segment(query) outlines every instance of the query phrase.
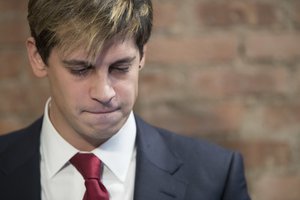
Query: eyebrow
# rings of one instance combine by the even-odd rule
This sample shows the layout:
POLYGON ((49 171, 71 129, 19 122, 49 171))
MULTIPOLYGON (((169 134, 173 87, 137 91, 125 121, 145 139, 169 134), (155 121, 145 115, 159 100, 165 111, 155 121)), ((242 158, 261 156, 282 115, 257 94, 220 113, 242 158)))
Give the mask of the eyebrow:
POLYGON ((111 63, 110 66, 112 65, 116 65, 125 63, 129 63, 133 62, 136 58, 136 56, 131 56, 133 57, 127 57, 117 60, 116 61, 111 63))
POLYGON ((92 64, 90 62, 82 60, 70 59, 72 60, 63 60, 62 62, 68 66, 92 66, 92 64))
MULTIPOLYGON (((94 66, 94 64, 90 63, 92 62, 81 60, 72 59, 70 60, 62 60, 62 62, 68 66, 86 66, 91 67, 89 66, 94 66)), ((127 56, 129 57, 125 57, 115 61, 109 64, 110 66, 112 65, 116 65, 125 63, 129 63, 133 62, 136 58, 136 56, 127 56)))

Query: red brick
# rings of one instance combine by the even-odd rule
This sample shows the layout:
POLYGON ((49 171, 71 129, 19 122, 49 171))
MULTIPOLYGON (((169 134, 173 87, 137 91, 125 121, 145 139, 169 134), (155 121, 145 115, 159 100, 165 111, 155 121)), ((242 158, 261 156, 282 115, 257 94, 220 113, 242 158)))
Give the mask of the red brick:
POLYGON ((205 25, 214 26, 220 26, 245 25, 266 26, 270 26, 278 22, 278 17, 276 16, 276 12, 277 8, 275 6, 276 4, 258 2, 234 1, 222 1, 218 2, 212 1, 208 1, 206 2, 202 2, 198 4, 197 10, 199 17, 200 23, 205 25))
POLYGON ((215 68, 206 68, 195 70, 197 69, 192 70, 189 75, 189 87, 187 87, 191 89, 192 96, 197 96, 201 98, 219 98, 226 97, 258 95, 264 96, 273 95, 281 95, 288 94, 289 90, 289 72, 284 68, 271 68, 266 67, 254 68, 246 67, 242 69, 237 69, 226 67, 217 67, 215 68), (198 92, 194 92, 196 88, 198 92))
POLYGON ((288 166, 292 161, 292 155, 291 149, 288 143, 282 141, 262 140, 264 139, 256 140, 236 140, 228 141, 224 140, 219 142, 221 145, 234 150, 238 150, 244 156, 245 162, 247 169, 252 170, 262 168, 274 167, 272 168, 279 167, 288 166))
POLYGON ((174 2, 163 2, 156 0, 157 1, 153 1, 154 17, 154 21, 153 19, 155 29, 159 29, 163 28, 164 29, 172 26, 176 23, 177 17, 177 12, 174 12, 174 11, 179 9, 178 6, 178 4, 174 4, 174 2))
POLYGON ((6 95, 1 96, 0 101, 0 111, 1 115, 12 115, 12 114, 21 119, 25 116, 34 116, 42 114, 43 109, 45 101, 48 96, 48 91, 46 86, 40 80, 39 82, 35 81, 25 83, 20 81, 15 83, 8 82, 7 84, 0 85, 0 93, 6 95))
POLYGON ((217 104, 207 104, 196 102, 189 101, 188 99, 184 99, 184 100, 176 102, 176 101, 157 104, 153 104, 147 107, 143 106, 138 112, 148 121, 153 124, 176 132, 182 134, 190 135, 195 137, 203 135, 212 136, 221 136, 225 134, 235 134, 238 130, 245 111, 245 109, 242 105, 238 103, 226 102, 221 102, 217 104))
POLYGON ((295 23, 297 28, 300 28, 300 3, 295 1, 295 3, 291 5, 293 6, 292 13, 292 18, 295 23))
POLYGON ((194 38, 188 37, 172 37, 166 38, 164 37, 154 38, 150 41, 148 51, 148 62, 156 62, 172 64, 179 64, 186 63, 190 64, 201 63, 212 63, 229 62, 234 60, 237 56, 238 42, 236 37, 229 35, 224 34, 222 35, 216 35, 193 37, 194 38))
POLYGON ((0 93, 6 95, 3 95, 0 99, 0 112, 1 114, 13 112, 12 113, 20 114, 21 115, 23 113, 30 112, 30 110, 28 110, 28 105, 26 105, 28 102, 27 94, 28 95, 24 89, 23 85, 20 82, 20 85, 10 84, 9 83, 0 87, 0 93))
POLYGON ((296 64, 296 69, 293 73, 291 78, 293 82, 293 91, 295 95, 299 95, 300 93, 300 78, 299 80, 300 74, 300 63, 299 61, 297 66, 296 64))
POLYGON ((264 117, 263 121, 264 127, 267 131, 274 134, 274 133, 278 132, 289 133, 293 133, 297 134, 300 128, 299 121, 300 123, 300 104, 298 103, 286 102, 287 103, 283 103, 276 105, 269 105, 264 108, 263 117, 264 117))
POLYGON ((268 59, 281 60, 287 60, 295 58, 300 56, 300 36, 296 34, 274 34, 258 33, 256 34, 248 35, 245 44, 246 56, 251 59, 260 59, 264 60, 268 59))
POLYGON ((15 44, 19 44, 24 45, 25 42, 27 37, 29 36, 29 30, 26 19, 25 17, 15 16, 14 16, 10 18, 1 19, 0 17, 0 44, 8 44, 10 45, 15 44))
POLYGON ((300 175, 298 174, 290 174, 282 175, 274 173, 268 173, 257 180, 253 185, 254 185, 254 189, 253 193, 255 194, 255 199, 272 200, 299 200, 300 194, 300 175))
POLYGON ((20 12, 20 11, 22 12, 26 12, 27 10, 27 6, 28 0, 0 0, 0 13, 7 12, 17 12, 15 11, 20 12))
POLYGON ((1 67, 0 79, 2 80, 6 78, 12 78, 16 77, 22 73, 24 67, 25 57, 25 52, 16 50, 17 49, 0 49, 0 69, 1 67))
POLYGON ((139 88, 139 97, 140 101, 144 104, 148 103, 152 103, 166 101, 172 99, 177 99, 182 97, 184 89, 184 85, 185 79, 184 75, 179 71, 175 69, 167 73, 165 68, 158 68, 155 66, 147 65, 143 70, 140 77, 141 81, 139 88))

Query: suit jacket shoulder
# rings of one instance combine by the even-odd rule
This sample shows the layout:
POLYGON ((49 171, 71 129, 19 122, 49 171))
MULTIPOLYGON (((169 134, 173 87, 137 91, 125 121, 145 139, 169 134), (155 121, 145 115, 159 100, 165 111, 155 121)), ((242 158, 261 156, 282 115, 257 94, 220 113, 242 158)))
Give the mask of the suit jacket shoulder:
POLYGON ((42 119, 39 119, 38 121, 26 128, 0 137, 0 195, 1 199, 25 199, 40 200, 40 174, 39 165, 40 155, 39 157, 40 132, 42 123, 42 119))
MULTIPOLYGON (((154 193, 152 190, 148 192, 157 199, 193 199, 220 200, 218 199, 228 200, 237 199, 242 200, 246 200, 250 199, 248 195, 244 172, 243 162, 240 154, 225 149, 216 145, 200 139, 194 139, 178 135, 169 131, 162 129, 153 127, 137 117, 138 137, 137 170, 137 179, 136 184, 143 184, 143 186, 138 185, 135 187, 146 187, 145 184, 146 179, 151 180, 152 184, 147 186, 151 188, 156 188, 155 191, 160 191, 160 193, 154 193), (138 164, 143 164, 140 167, 138 164)), ((138 199, 152 199, 147 196, 147 191, 142 194, 137 194, 138 199)), ((144 188, 142 191, 148 190, 144 188)))

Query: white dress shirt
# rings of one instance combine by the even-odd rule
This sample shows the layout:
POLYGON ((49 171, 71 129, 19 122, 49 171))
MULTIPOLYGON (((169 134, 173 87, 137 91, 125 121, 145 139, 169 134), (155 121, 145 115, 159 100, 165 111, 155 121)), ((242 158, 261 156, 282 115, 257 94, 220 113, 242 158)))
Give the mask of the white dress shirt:
MULTIPOLYGON (((73 165, 69 163, 70 158, 74 156, 79 151, 62 138, 51 122, 48 113, 48 107, 49 109, 51 99, 49 99, 46 104, 41 134, 41 143, 40 147, 41 159, 41 174, 42 200, 82 200, 85 192, 85 187, 83 178, 73 165)), ((136 124, 132 111, 127 121, 121 129, 114 136, 97 148, 92 151, 104 164, 103 172, 101 180, 109 192, 110 200, 133 200, 136 160, 136 149, 135 145, 136 131, 136 124)))

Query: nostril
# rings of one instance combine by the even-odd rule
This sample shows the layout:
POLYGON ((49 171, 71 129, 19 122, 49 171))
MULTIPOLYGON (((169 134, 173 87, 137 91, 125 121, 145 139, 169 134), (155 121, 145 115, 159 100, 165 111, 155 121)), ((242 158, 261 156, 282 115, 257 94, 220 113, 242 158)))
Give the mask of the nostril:
POLYGON ((110 107, 112 103, 111 104, 113 97, 109 98, 111 99, 108 99, 104 100, 106 99, 101 100, 97 99, 95 100, 97 101, 102 104, 102 105, 106 107, 110 107))

